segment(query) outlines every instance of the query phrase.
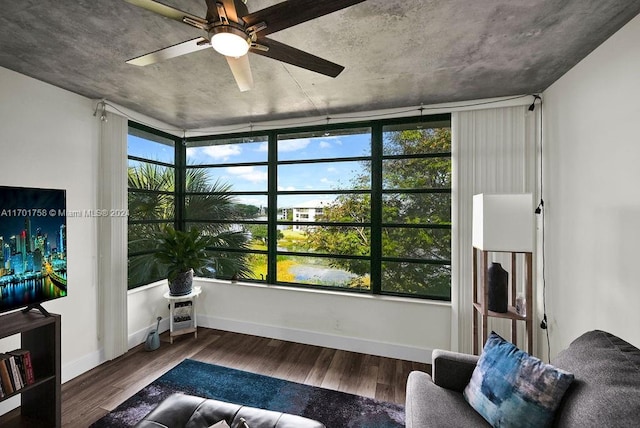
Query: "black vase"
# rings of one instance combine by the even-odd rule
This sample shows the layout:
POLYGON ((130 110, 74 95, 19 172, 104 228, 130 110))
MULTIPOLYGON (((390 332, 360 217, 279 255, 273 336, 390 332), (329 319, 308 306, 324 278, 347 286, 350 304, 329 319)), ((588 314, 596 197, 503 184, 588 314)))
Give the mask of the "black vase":
POLYGON ((500 263, 492 263, 488 270, 488 310, 495 312, 504 313, 508 311, 508 272, 503 269, 500 263))

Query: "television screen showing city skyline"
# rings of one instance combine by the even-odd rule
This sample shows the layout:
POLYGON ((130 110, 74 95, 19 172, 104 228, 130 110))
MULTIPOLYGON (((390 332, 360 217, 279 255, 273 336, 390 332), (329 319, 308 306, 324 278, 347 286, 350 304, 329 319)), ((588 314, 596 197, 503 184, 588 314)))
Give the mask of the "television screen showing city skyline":
POLYGON ((0 312, 37 305, 42 302, 67 296, 67 249, 66 226, 66 194, 65 190, 0 186, 0 312))

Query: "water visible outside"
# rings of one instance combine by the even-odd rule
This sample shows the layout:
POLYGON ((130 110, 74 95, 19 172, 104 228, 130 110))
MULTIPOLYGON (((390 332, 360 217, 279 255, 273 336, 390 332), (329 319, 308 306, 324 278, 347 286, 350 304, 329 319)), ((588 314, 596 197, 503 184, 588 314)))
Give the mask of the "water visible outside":
POLYGON ((295 275, 295 280, 301 282, 316 281, 323 284, 330 284, 341 285, 345 284, 350 280, 358 276, 348 271, 327 267, 321 267, 314 265, 296 264, 289 269, 290 272, 295 275))

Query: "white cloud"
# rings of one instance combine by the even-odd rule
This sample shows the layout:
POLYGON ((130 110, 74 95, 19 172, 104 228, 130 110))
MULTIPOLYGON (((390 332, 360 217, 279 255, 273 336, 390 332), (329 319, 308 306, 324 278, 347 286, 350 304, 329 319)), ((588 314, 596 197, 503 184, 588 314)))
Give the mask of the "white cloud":
POLYGON ((226 169, 227 173, 234 176, 254 183, 263 182, 267 182, 267 172, 258 170, 251 166, 243 166, 241 167, 234 167, 226 169))
POLYGON ((324 177, 320 179, 320 182, 324 184, 331 184, 335 183, 335 182, 325 177, 324 177))
MULTIPOLYGON (((308 147, 312 143, 313 139, 311 138, 301 138, 297 139, 287 139, 278 141, 278 152, 291 152, 304 149, 308 147)), ((318 147, 321 149, 329 149, 336 145, 342 145, 342 142, 339 137, 332 137, 330 136, 318 143, 318 147)), ((268 148, 268 142, 262 142, 255 150, 259 152, 267 152, 268 148)))
POLYGON ((302 139, 296 139, 282 140, 278 141, 278 152, 290 152, 304 149, 311 143, 311 139, 307 138, 302 139))
POLYGON ((293 186, 288 186, 286 187, 278 186, 278 191, 294 191, 297 189, 293 186))
POLYGON ((242 152, 242 148, 238 145, 213 145, 199 148, 200 153, 212 159, 217 160, 227 161, 231 157, 240 155, 242 152))
POLYGON ((338 169, 334 167, 328 167, 327 170, 327 172, 334 173, 334 172, 338 172, 338 169))

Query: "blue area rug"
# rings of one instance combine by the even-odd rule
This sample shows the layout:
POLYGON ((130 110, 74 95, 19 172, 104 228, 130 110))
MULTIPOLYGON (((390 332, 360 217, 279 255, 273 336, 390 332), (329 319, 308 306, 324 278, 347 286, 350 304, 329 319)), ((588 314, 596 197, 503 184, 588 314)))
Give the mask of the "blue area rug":
POLYGON ((397 404, 379 401, 369 398, 297 383, 275 378, 187 359, 140 391, 97 422, 91 427, 104 428, 132 427, 165 398, 175 392, 180 392, 255 407, 300 415, 323 422, 329 428, 395 428, 404 427, 404 407, 397 404))

